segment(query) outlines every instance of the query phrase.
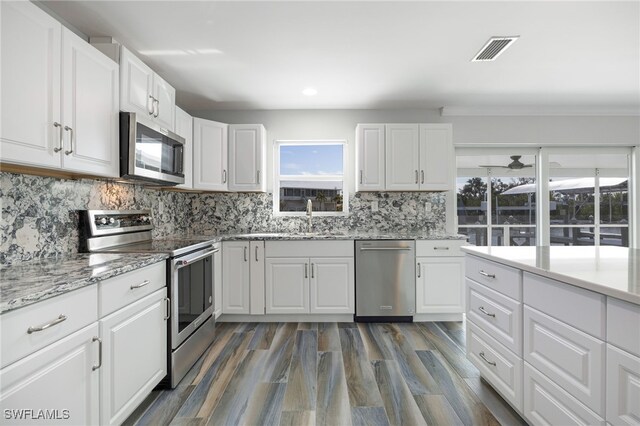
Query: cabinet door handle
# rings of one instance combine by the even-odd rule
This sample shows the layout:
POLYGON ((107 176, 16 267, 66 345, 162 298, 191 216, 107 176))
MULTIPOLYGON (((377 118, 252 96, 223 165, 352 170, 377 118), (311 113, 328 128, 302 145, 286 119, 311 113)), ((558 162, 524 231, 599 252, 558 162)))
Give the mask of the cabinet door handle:
POLYGON ((308 265, 309 264, 305 263, 305 278, 308 278, 308 265))
POLYGON ((478 309, 479 311, 485 315, 490 317, 494 317, 494 319, 496 315, 493 313, 488 312, 483 306, 480 306, 478 309))
POLYGON ((130 287, 131 290, 137 289, 145 286, 151 283, 150 282, 149 280, 144 280, 144 281, 138 284, 132 285, 130 287))
POLYGON ((421 276, 421 263, 417 263, 417 277, 420 278, 421 276))
POLYGON ((255 261, 258 262, 259 262, 258 250, 258 246, 256 246, 255 249, 255 261))
POLYGON ((29 327, 27 331, 28 334, 31 334, 35 332, 39 332, 47 329, 58 324, 59 324, 67 319, 68 318, 64 314, 60 314, 59 317, 41 326, 33 327, 29 327))
POLYGON ((314 275, 314 263, 311 263, 311 278, 312 278, 316 277, 314 275))
POLYGON ((260 170, 257 170, 257 184, 260 184, 260 170))
POLYGON ((418 170, 415 170, 415 184, 418 184, 419 180, 418 175, 418 170))
POLYGON ((421 184, 424 184, 425 179, 424 176, 424 170, 421 170, 421 184))
POLYGON ((360 170, 360 184, 363 184, 363 170, 360 170))
POLYGON ((449 247, 443 246, 437 246, 432 248, 435 250, 449 250, 449 247))
POLYGON ((480 352, 479 355, 487 364, 494 366, 496 366, 496 362, 490 361, 486 358, 484 352, 480 352))
POLYGON ((102 366, 103 351, 102 340, 98 337, 93 336, 92 342, 96 342, 97 341, 99 345, 99 354, 98 365, 92 367, 92 371, 96 370, 102 366))
POLYGON ((72 128, 68 126, 65 126, 64 129, 65 131, 69 131, 70 133, 70 150, 66 151, 65 150, 65 155, 70 155, 72 152, 73 154, 74 147, 73 149, 74 139, 74 132, 72 128))
POLYGON ((154 118, 157 118, 159 115, 159 101, 158 99, 154 99, 154 100, 156 107, 155 111, 154 118))
POLYGON ((480 269, 479 274, 488 278, 490 278, 495 279, 496 278, 495 274, 490 274, 480 269))
POLYGON ((246 246, 243 248, 244 256, 244 261, 247 262, 248 260, 247 256, 247 252, 248 248, 246 246))
MULTIPOLYGON (((154 112, 154 110, 155 98, 151 95, 149 95, 149 99, 151 100, 151 105, 150 110, 148 106, 149 114, 149 115, 153 116, 154 112)), ((149 107, 149 102, 148 105, 149 107)))
POLYGON ((165 299, 166 307, 166 315, 164 319, 165 320, 166 320, 170 319, 171 315, 171 303, 170 298, 166 297, 165 299))
POLYGON ((227 181, 227 172, 225 168, 223 171, 223 183, 226 183, 227 181))
POLYGON ((61 124, 57 122, 55 122, 53 123, 54 127, 55 127, 59 128, 59 146, 53 149, 55 153, 59 152, 63 150, 64 141, 63 140, 63 129, 61 124))

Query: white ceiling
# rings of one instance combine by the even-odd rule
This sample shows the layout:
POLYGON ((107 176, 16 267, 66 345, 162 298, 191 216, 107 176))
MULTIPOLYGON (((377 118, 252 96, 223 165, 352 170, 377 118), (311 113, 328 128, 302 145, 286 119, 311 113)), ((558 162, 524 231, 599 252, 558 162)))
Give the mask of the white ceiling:
POLYGON ((489 1, 470 1, 356 2, 330 1, 278 2, 144 1, 47 1, 46 6, 80 31, 91 36, 112 36, 134 51, 173 51, 202 50, 203 54, 139 56, 177 89, 177 103, 189 110, 218 109, 298 109, 321 108, 349 109, 408 108, 436 108, 444 106, 479 106, 640 108, 640 1, 489 1), (469 62, 491 36, 521 36, 496 62, 469 62), (317 96, 305 97, 300 91, 310 86, 318 90, 317 96))

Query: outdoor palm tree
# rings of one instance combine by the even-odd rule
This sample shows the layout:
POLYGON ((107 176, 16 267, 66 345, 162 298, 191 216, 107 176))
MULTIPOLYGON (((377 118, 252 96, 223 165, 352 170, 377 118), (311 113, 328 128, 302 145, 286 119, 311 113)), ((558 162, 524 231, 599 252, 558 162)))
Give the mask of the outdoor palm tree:
POLYGON ((323 191, 319 191, 316 196, 316 200, 320 203, 320 210, 324 210, 323 207, 324 202, 327 201, 327 198, 323 191))

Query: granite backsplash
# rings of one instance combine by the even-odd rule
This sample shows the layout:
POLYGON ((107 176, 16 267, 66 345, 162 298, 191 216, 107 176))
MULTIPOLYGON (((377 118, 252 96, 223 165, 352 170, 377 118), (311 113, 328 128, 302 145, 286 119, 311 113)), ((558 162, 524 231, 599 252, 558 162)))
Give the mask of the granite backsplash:
MULTIPOLYGON (((215 234, 245 232, 297 232, 306 230, 307 218, 274 216, 272 209, 272 195, 261 193, 193 193, 155 190, 143 186, 85 179, 73 180, 0 172, 0 200, 2 211, 0 250, 0 264, 15 263, 34 259, 69 255, 78 252, 79 211, 87 209, 151 209, 155 226, 154 237, 178 234, 215 234)), ((363 231, 392 232, 445 232, 445 195, 441 193, 407 192, 359 193, 349 195, 349 215, 328 217, 313 216, 313 232, 363 231), (371 212, 371 201, 378 201, 378 212, 371 212), (430 202, 432 207, 428 214, 425 208, 425 202, 430 202)))

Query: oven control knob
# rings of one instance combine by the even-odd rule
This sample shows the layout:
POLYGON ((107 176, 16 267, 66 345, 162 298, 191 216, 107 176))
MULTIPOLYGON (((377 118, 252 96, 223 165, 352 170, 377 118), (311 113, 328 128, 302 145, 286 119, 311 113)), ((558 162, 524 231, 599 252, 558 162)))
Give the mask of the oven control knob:
POLYGON ((109 218, 108 220, 109 224, 113 224, 115 223, 115 219, 113 218, 109 218))
POLYGON ((149 223, 150 221, 149 217, 147 216, 142 216, 140 219, 141 222, 144 223, 149 223))
POLYGON ((107 223, 107 219, 104 217, 103 217, 99 219, 99 224, 104 225, 108 224, 107 223))

